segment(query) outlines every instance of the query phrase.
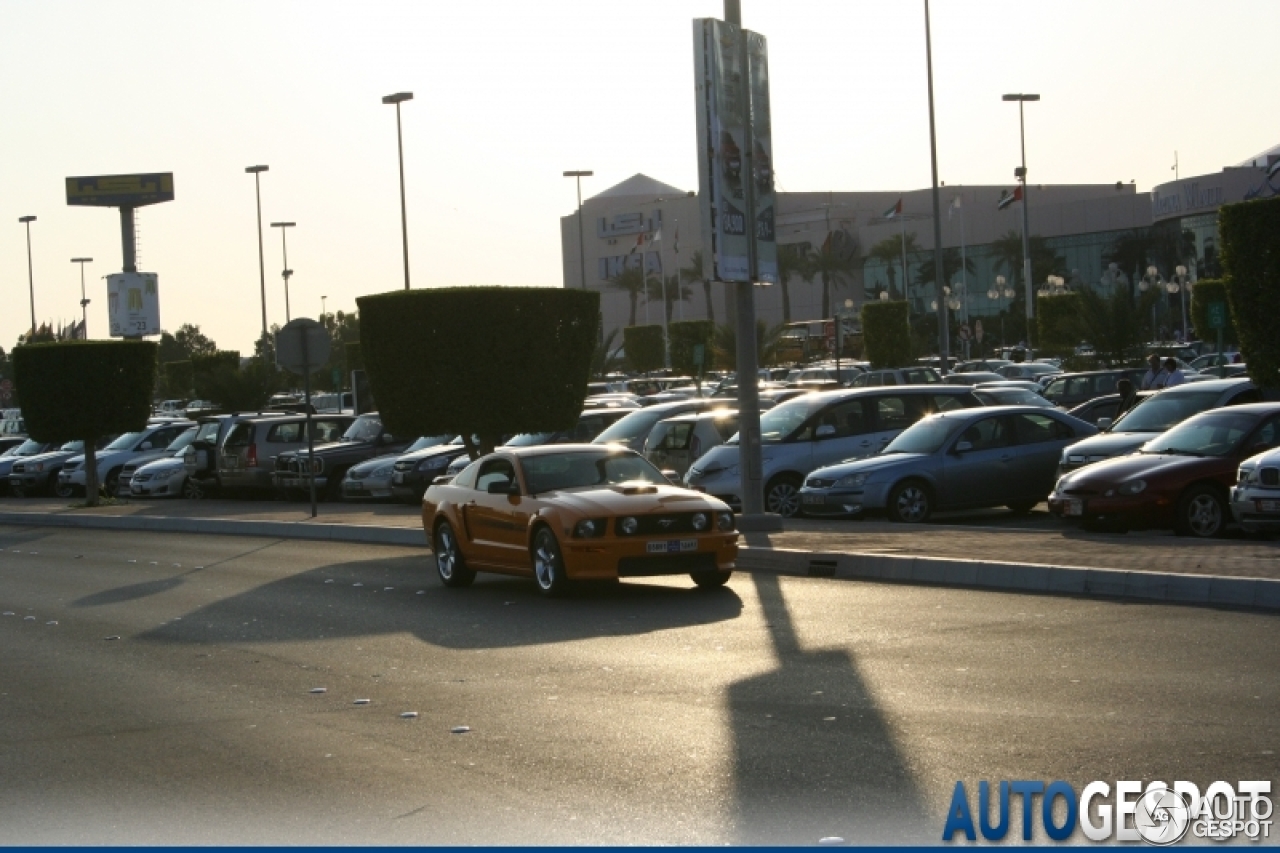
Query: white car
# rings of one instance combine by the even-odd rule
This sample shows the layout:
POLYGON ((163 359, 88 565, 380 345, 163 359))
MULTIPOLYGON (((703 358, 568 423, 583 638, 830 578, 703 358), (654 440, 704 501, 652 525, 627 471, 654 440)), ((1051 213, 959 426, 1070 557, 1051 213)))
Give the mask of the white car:
POLYGON ((1231 493, 1231 509, 1236 522, 1246 531, 1272 534, 1280 532, 1280 449, 1272 449, 1244 460, 1238 468, 1237 483, 1231 493))
MULTIPOLYGON (((192 443, 198 430, 197 425, 191 425, 164 449, 163 455, 154 458, 150 453, 139 454, 138 458, 125 464, 118 478, 117 495, 123 497, 133 496, 132 481, 134 476, 143 468, 154 463, 163 462, 175 457, 183 458, 185 451, 192 443)), ((174 494, 182 492, 182 486, 180 482, 174 494)), ((143 482, 151 478, 144 478, 143 482)))
MULTIPOLYGON (((194 467, 186 451, 191 441, 187 440, 185 444, 170 455, 144 463, 133 472, 128 482, 128 494, 132 497, 181 497, 189 499, 199 499, 205 497, 205 489, 189 475, 194 467)), ((186 439, 185 434, 170 447, 186 439)))
MULTIPOLYGON (((126 464, 147 461, 166 455, 166 448, 185 431, 196 425, 189 421, 166 421, 150 424, 141 431, 125 433, 96 453, 98 480, 108 495, 115 495, 118 490, 120 476, 126 464)), ((58 485, 61 491, 83 491, 85 486, 84 454, 80 454, 69 459, 58 474, 58 485)))

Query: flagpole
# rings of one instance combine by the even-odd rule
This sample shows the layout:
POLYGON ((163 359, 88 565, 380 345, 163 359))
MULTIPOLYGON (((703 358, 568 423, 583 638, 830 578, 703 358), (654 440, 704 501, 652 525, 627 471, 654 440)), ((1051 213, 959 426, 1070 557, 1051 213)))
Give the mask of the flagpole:
POLYGON ((678 219, 673 220, 675 229, 673 241, 673 249, 676 285, 679 304, 679 315, 681 323, 685 320, 683 306, 681 271, 678 254, 678 219))
POLYGON ((900 221, 901 229, 901 240, 902 272, 903 277, 902 288, 903 301, 907 300, 907 266, 905 246, 905 216, 903 212, 899 211, 897 215, 900 221))

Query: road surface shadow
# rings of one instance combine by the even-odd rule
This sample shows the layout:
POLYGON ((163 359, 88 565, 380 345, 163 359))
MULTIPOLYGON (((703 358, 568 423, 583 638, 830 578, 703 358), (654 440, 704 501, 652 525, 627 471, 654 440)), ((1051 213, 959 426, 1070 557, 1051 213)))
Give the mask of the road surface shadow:
POLYGON ((872 692, 859 673, 857 661, 843 649, 809 651, 801 648, 778 576, 752 575, 778 663, 773 671, 733 684, 728 690, 737 807, 734 823, 737 843, 755 845, 814 845, 824 838, 840 838, 855 844, 936 843, 941 824, 926 821, 922 797, 872 692))

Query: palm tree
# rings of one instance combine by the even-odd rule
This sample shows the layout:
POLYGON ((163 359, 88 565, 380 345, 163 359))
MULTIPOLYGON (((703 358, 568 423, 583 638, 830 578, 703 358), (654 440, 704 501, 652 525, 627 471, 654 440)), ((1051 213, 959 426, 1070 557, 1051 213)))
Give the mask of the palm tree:
POLYGON ((617 371, 622 366, 622 359, 618 354, 621 347, 615 344, 619 329, 613 329, 598 342, 592 356, 590 378, 600 379, 613 372, 617 371))
POLYGON ((823 283, 822 300, 822 318, 828 318, 833 316, 831 307, 833 286, 837 284, 841 275, 850 275, 856 269, 858 261, 852 254, 847 259, 843 259, 831 249, 832 238, 829 236, 823 245, 817 249, 810 247, 804 260, 808 279, 821 275, 823 283))
POLYGON ((781 291, 783 316, 783 323, 791 323, 791 308, 789 286, 790 279, 793 275, 799 277, 803 281, 807 281, 810 276, 804 250, 803 244, 787 244, 777 246, 777 260, 778 274, 781 291))
POLYGON ((715 319, 714 308, 712 298, 712 283, 703 277, 703 259, 701 250, 695 250, 691 255, 688 265, 679 269, 679 275, 683 281, 692 282, 701 282, 703 286, 707 312, 707 319, 714 323, 715 319))
MULTIPOLYGON (((944 282, 950 284, 961 270, 961 251, 956 248, 948 248, 943 250, 943 268, 944 282)), ((916 284, 922 286, 935 284, 935 265, 930 257, 928 262, 921 265, 917 271, 916 284)), ((964 260, 964 268, 967 273, 973 275, 977 273, 972 257, 966 256, 964 260)))
MULTIPOLYGON (((776 363, 782 334, 785 324, 768 327, 763 319, 758 319, 756 328, 757 362, 761 366, 776 363)), ((731 370, 736 369, 736 327, 732 324, 722 324, 715 327, 713 341, 715 362, 718 367, 731 370)))
POLYGON ((640 267, 629 267, 608 280, 609 285, 624 291, 628 294, 630 310, 629 326, 635 326, 637 322, 637 308, 638 300, 644 289, 644 278, 640 267))
MULTIPOLYGON (((1048 246, 1046 238, 1033 234, 1028 241, 1028 245, 1032 269, 1032 283, 1043 282, 1051 274, 1065 270, 1065 259, 1058 255, 1055 250, 1048 246)), ((1023 260, 1022 237, 1015 231, 1011 229, 991 244, 997 270, 1008 270, 1011 280, 1021 278, 1023 260)))
MULTIPOLYGON (((867 260, 873 260, 885 264, 886 272, 889 282, 889 292, 892 297, 897 274, 902 262, 904 250, 904 237, 900 234, 884 239, 872 246, 867 255, 867 260)), ((919 251, 915 233, 905 235, 905 252, 909 254, 919 251)), ((901 293, 902 297, 906 299, 906 281, 904 281, 901 293)))
POLYGON ((685 285, 677 285, 677 276, 675 275, 665 277, 665 294, 663 288, 664 278, 660 276, 649 276, 647 283, 646 301, 662 303, 665 295, 665 314, 667 323, 671 323, 674 303, 681 301, 687 301, 692 295, 692 289, 685 285))

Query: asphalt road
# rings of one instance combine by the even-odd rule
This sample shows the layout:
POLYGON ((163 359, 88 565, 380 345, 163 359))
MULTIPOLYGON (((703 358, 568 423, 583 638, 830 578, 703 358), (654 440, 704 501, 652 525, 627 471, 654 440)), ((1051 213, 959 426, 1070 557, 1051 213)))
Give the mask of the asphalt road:
POLYGON ((1276 780, 1280 763, 1280 617, 1259 613, 741 574, 725 589, 707 594, 675 579, 590 588, 558 602, 541 600, 530 582, 488 578, 461 592, 439 587, 421 550, 213 537, 0 528, 0 613, 0 683, 0 839, 6 844, 453 844, 812 843, 831 835, 859 841, 938 841, 956 780, 1067 779, 1078 790, 1094 779, 1276 780))

